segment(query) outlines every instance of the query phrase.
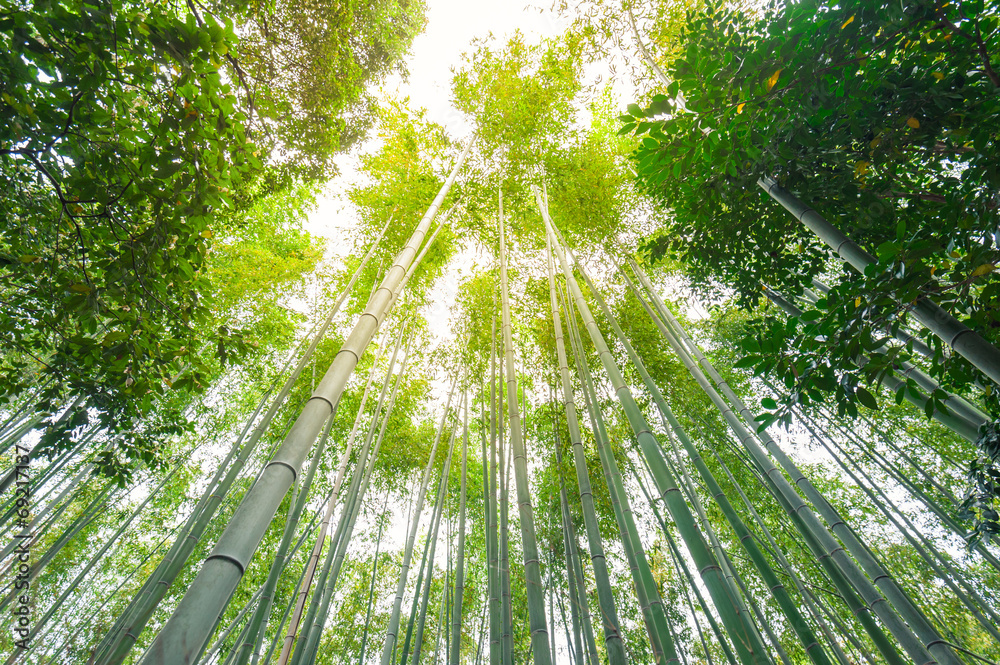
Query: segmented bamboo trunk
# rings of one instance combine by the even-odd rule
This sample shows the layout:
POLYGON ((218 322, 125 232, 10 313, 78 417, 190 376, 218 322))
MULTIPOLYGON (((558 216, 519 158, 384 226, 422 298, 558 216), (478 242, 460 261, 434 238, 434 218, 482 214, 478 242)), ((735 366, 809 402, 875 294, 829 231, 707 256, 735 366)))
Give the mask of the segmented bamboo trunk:
POLYGON ((799 410, 797 415, 814 440, 818 440, 834 460, 871 501, 904 537, 924 561, 967 608, 973 616, 994 639, 1000 642, 1000 618, 963 576, 939 550, 898 506, 848 453, 844 447, 833 438, 821 434, 815 421, 799 410), (983 615, 984 610, 990 618, 983 615))
MULTIPOLYGON (((910 307, 914 317, 923 325, 996 383, 1000 384, 1000 350, 995 347, 925 296, 917 299, 910 307)), ((876 259, 842 233, 814 210, 806 205, 771 178, 758 179, 758 185, 779 203, 845 261, 863 274, 867 267, 877 263, 876 259)), ((948 659, 957 660, 953 653, 948 659)))
MULTIPOLYGON (((932 409, 932 417, 949 429, 970 442, 975 442, 979 437, 979 427, 990 420, 984 415, 972 421, 966 414, 970 413, 954 395, 948 393, 943 402, 948 410, 932 409)), ((906 377, 914 378, 916 383, 932 392, 941 389, 938 383, 908 362, 900 363, 898 375, 886 374, 881 381, 892 391, 903 389, 904 398, 923 412, 926 411, 929 397, 920 391, 906 385, 906 377)), ((771 289, 765 287, 764 292, 767 297, 787 314, 793 317, 800 317, 803 311, 771 289)), ((878 353, 885 352, 885 347, 881 346, 874 350, 878 353)), ((866 363, 868 357, 861 355, 866 363)))
MULTIPOLYGON (((811 628, 799 612, 795 601, 790 597, 745 524, 729 501, 714 475, 705 463, 695 445, 677 419, 641 359, 627 339, 616 318, 580 262, 576 261, 579 271, 613 331, 625 350, 658 408, 678 468, 682 470, 689 488, 690 499, 697 507, 707 528, 711 526, 694 490, 694 484, 687 475, 682 458, 669 434, 671 430, 680 441, 688 457, 694 465, 709 492, 721 509, 726 520, 735 533, 740 543, 768 588, 811 659, 817 665, 830 665, 830 661, 811 628)), ((761 621, 761 625, 769 629, 768 623, 761 621)), ((779 650, 781 644, 772 638, 779 650)))
POLYGON ((555 438, 557 464, 559 469, 561 529, 564 547, 564 562, 570 608, 570 615, 572 630, 574 659, 577 665, 586 665, 581 624, 579 581, 574 563, 575 539, 571 537, 570 524, 571 518, 569 512, 565 486, 561 471, 562 459, 559 447, 558 434, 555 438))
POLYGON ((414 629, 417 621, 418 611, 423 595, 421 591, 424 585, 424 574, 431 574, 433 570, 433 561, 430 572, 427 571, 429 556, 433 550, 434 541, 429 537, 442 517, 438 503, 435 497, 428 529, 428 536, 424 544, 420 567, 414 585, 414 592, 408 619, 405 639, 402 645, 402 654, 400 660, 400 665, 406 665, 410 656, 414 629))
POLYGON ((274 593, 301 515, 307 500, 315 472, 323 455, 333 423, 332 419, 328 421, 326 430, 320 440, 301 486, 294 489, 294 499, 289 509, 285 528, 267 578, 263 587, 262 598, 249 622, 245 637, 236 649, 235 662, 239 665, 245 665, 249 660, 252 652, 257 650, 270 614, 274 593))
POLYGON ((506 373, 508 392, 509 429, 513 458, 524 564, 530 635, 534 665, 551 665, 551 655, 548 649, 548 638, 533 513, 527 473, 526 453, 522 436, 520 415, 517 402, 517 383, 514 361, 506 266, 505 221, 501 210, 499 218, 501 292, 503 333, 506 358, 506 373))
POLYGON ((607 433, 583 348, 572 306, 560 289, 561 299, 568 318, 567 322, 579 379, 584 389, 584 397, 608 489, 619 530, 619 534, 632 577, 655 661, 677 662, 678 656, 674 640, 668 626, 658 587, 653 577, 634 519, 629 497, 625 490, 620 471, 610 447, 610 440, 607 433))
MULTIPOLYGON (((330 553, 336 552, 321 595, 319 584, 313 601, 319 604, 304 645, 296 654, 295 665, 308 664, 314 662, 324 624, 328 615, 330 603, 356 522, 376 464, 378 455, 410 355, 409 351, 413 337, 412 333, 407 342, 402 363, 396 377, 374 446, 371 445, 372 437, 371 433, 359 455, 357 476, 364 469, 360 482, 353 483, 349 491, 350 509, 345 506, 334 542, 337 547, 331 547, 330 553)), ((395 357, 389 366, 388 374, 391 375, 395 357)))
MULTIPOLYGON (((913 350, 928 359, 933 359, 935 353, 924 342, 908 333, 900 327, 894 331, 889 331, 896 339, 906 345, 912 345, 913 350)), ((828 294, 831 288, 819 279, 814 276, 812 283, 818 290, 824 294, 828 294)), ((814 302, 819 299, 818 295, 807 288, 806 295, 814 302)))
POLYGON ((400 284, 437 211, 447 194, 472 146, 470 141, 427 212, 389 270, 322 380, 257 483, 250 489, 175 611, 151 646, 143 662, 149 665, 183 664, 200 651, 207 638, 207 625, 227 604, 277 509, 298 473, 323 423, 334 413, 355 366, 396 299, 396 286, 400 284))
MULTIPOLYGON (((353 425, 340 460, 334 486, 326 503, 325 513, 312 551, 303 572, 297 594, 293 599, 294 607, 282 645, 278 661, 282 665, 287 663, 298 629, 322 550, 326 542, 328 529, 338 502, 343 481, 346 474, 346 468, 353 450, 353 445, 363 418, 370 389, 378 367, 378 361, 385 346, 389 333, 387 329, 378 345, 379 351, 372 365, 353 425)), ((253 664, 256 665, 257 654, 253 664)))
POLYGON ((412 660, 412 665, 419 665, 424 640, 423 635, 425 628, 427 606, 428 606, 434 566, 434 555, 436 548, 441 520, 443 515, 448 488, 448 476, 453 455, 457 429, 453 428, 450 438, 449 449, 442 472, 437 498, 437 506, 436 510, 438 517, 428 535, 429 549, 428 568, 424 583, 421 604, 417 619, 412 660))
POLYGON ((497 455, 497 404, 496 375, 496 341, 495 288, 494 291, 494 310, 491 327, 490 392, 490 436, 488 506, 488 561, 490 577, 489 582, 489 643, 490 665, 501 665, 501 612, 499 556, 499 533, 497 495, 498 478, 497 455))
POLYGON ((468 394, 465 393, 463 416, 463 444, 462 451, 458 538, 457 549, 457 560, 455 574, 455 597, 453 605, 451 642, 449 664, 458 665, 460 660, 461 635, 465 572, 465 545, 467 481, 468 429, 468 394))
POLYGON ((513 622, 511 596, 509 555, 509 533, 508 528, 510 472, 512 455, 508 447, 505 459, 503 406, 505 397, 504 384, 499 378, 503 374, 504 356, 498 354, 498 393, 496 414, 497 422, 498 461, 500 466, 499 525, 499 534, 498 569, 500 577, 501 639, 501 665, 513 665, 513 622))
POLYGON ((107 641, 107 659, 102 657, 97 660, 99 665, 117 665, 123 661, 176 577, 180 573, 225 496, 243 468, 279 409, 298 380, 342 305, 388 229, 391 217, 374 241, 323 323, 316 332, 307 348, 237 457, 216 487, 215 483, 239 448, 239 444, 246 432, 238 439, 224 464, 220 466, 190 518, 191 525, 179 537, 154 574, 156 578, 154 584, 146 589, 146 597, 137 596, 134 608, 126 611, 132 618, 124 629, 107 641))

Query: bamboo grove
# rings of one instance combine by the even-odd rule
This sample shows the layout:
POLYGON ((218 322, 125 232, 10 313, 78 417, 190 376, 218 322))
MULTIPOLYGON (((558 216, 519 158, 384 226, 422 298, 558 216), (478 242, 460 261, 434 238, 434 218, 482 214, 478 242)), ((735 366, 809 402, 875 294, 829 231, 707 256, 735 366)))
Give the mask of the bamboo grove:
MULTIPOLYGON (((913 282, 899 266, 921 233, 908 206, 891 225, 897 248, 878 243, 877 228, 848 221, 840 195, 775 166, 765 174, 749 167, 699 190, 716 212, 697 206, 679 169, 689 128, 707 155, 725 129, 691 121, 705 102, 684 77, 700 67, 683 40, 706 39, 721 15, 768 35, 767 21, 809 22, 783 5, 748 11, 691 2, 688 14, 580 4, 566 34, 533 45, 522 36, 475 43, 452 75, 452 101, 473 129, 458 141, 402 100, 386 100, 375 116, 380 144, 360 160, 364 180, 345 194, 357 217, 346 231, 353 249, 331 261, 314 257, 291 272, 322 268, 313 278, 260 275, 297 312, 261 329, 259 348, 203 371, 204 391, 168 390, 186 376, 184 364, 120 432, 98 417, 102 402, 45 372, 21 379, 0 410, 3 654, 6 662, 171 665, 456 664, 689 665, 973 665, 1000 662, 1000 553, 993 539, 997 485, 995 445, 1000 356, 993 330, 973 314, 996 276, 984 269, 968 279, 967 302, 913 282), (783 229, 784 236, 742 225, 758 253, 744 278, 713 246, 676 250, 713 236, 676 220, 684 215, 730 225, 738 214, 783 229), (649 95, 622 114, 610 89, 586 80, 586 67, 617 48, 649 95), (802 265, 761 269, 775 256, 789 254, 802 265), (132 446, 139 430, 155 445, 132 446)), ((824 28, 836 35, 872 17, 867 7, 824 28)), ((104 325, 89 335, 111 355, 119 339, 104 325)), ((769 99, 733 104, 732 123, 753 105, 775 114, 769 99)), ((259 315, 250 298, 227 313, 233 321, 259 315)), ((995 7, 977 25, 989 40, 997 30, 995 7)), ((979 143, 952 155, 978 169, 979 143)), ((260 205, 287 209, 288 194, 270 192, 260 205)), ((771 95, 782 70, 757 84, 771 95)), ((218 339, 187 341, 214 349, 218 339)))

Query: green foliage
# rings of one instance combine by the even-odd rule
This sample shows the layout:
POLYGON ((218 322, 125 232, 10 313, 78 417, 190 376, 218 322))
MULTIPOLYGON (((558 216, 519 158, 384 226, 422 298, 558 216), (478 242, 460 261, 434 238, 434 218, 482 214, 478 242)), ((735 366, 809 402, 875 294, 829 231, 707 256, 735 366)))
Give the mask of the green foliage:
POLYGON ((406 74, 402 62, 414 37, 424 28, 426 10, 424 0, 366 0, 348 3, 298 0, 216 0, 217 10, 241 24, 240 40, 233 51, 239 63, 238 78, 255 114, 249 128, 285 173, 308 179, 326 180, 337 172, 332 157, 364 137, 376 116, 376 104, 369 85, 395 73, 406 74))
MULTIPOLYGON (((877 394, 874 387, 910 350, 877 351, 929 276, 966 284, 939 293, 967 304, 967 316, 988 327, 994 251, 985 241, 990 208, 968 228, 945 228, 944 215, 980 205, 983 192, 962 179, 970 168, 988 172, 992 143, 925 165, 899 145, 854 174, 837 96, 816 127, 790 102, 831 82, 817 52, 861 52, 855 31, 884 29, 896 12, 864 5, 849 23, 840 7, 768 7, 761 24, 715 9, 691 15, 683 41, 669 45, 683 4, 670 2, 637 17, 655 46, 670 46, 677 87, 645 108, 632 104, 625 134, 619 134, 609 92, 590 106, 591 126, 576 125, 585 35, 529 46, 520 35, 499 49, 480 42, 456 77, 455 96, 481 133, 472 162, 447 203, 453 214, 386 322, 389 340, 402 319, 417 333, 320 645, 317 663, 357 659, 373 564, 376 600, 368 630, 368 659, 380 649, 401 558, 397 526, 406 520, 441 411, 430 400, 455 375, 470 398, 469 522, 462 657, 474 661, 485 602, 485 513, 479 445, 489 437, 490 349, 495 340, 497 192, 502 189, 508 230, 517 391, 523 421, 543 580, 561 603, 566 578, 558 496, 564 482, 589 592, 593 586, 563 410, 551 389, 556 367, 540 220, 528 185, 545 182, 550 211, 572 247, 595 262, 619 257, 634 232, 676 214, 647 244, 648 253, 675 271, 664 278, 672 308, 743 400, 817 418, 871 486, 882 487, 992 607, 998 573, 977 560, 958 561, 961 529, 940 526, 963 515, 995 525, 996 432, 989 430, 965 505, 953 495, 974 446, 877 394), (865 276, 842 276, 796 320, 735 306, 756 304, 762 281, 796 299, 812 276, 830 268, 829 256, 752 188, 755 177, 772 172, 818 198, 830 196, 832 214, 879 255, 880 264, 865 276), (855 225, 849 187, 817 176, 849 167, 861 201, 890 170, 942 192, 958 181, 956 200, 918 199, 893 211, 891 228, 855 225), (480 252, 450 283, 452 340, 437 344, 441 307, 424 307, 458 252, 480 252), (793 142, 794 159, 782 155, 787 132, 817 132, 829 130, 840 147, 809 151, 793 142), (721 107, 713 86, 764 90, 755 105, 721 107), (636 148, 642 187, 662 205, 656 211, 629 186, 625 153, 636 148), (794 46, 770 54, 795 62, 753 74, 751 65, 790 32, 794 46), (706 320, 689 316, 691 280, 717 298, 706 320), (654 159, 669 149, 696 166, 662 175, 654 159), (753 151, 757 138, 769 145, 730 172, 723 151, 753 151), (779 389, 742 370, 779 375, 779 389), (378 561, 372 559, 378 525, 386 527, 378 561), (935 233, 962 237, 942 251, 935 233), (852 424, 825 407, 832 397, 852 424)), ((97 61, 150 77, 145 88, 100 78, 108 92, 50 103, 49 138, 4 139, 5 214, 26 224, 3 226, 3 295, 21 308, 18 320, 1 324, 22 334, 4 357, 11 397, 54 376, 40 452, 56 454, 98 428, 94 442, 46 485, 57 489, 93 459, 132 495, 109 485, 111 500, 35 581, 36 598, 54 598, 150 487, 177 464, 180 470, 55 618, 53 632, 33 647, 48 660, 72 629, 64 659, 83 662, 158 562, 162 540, 186 517, 259 398, 276 382, 279 351, 296 341, 303 316, 284 307, 289 297, 302 297, 303 274, 318 270, 307 296, 325 303, 335 298, 365 251, 392 218, 371 265, 199 543, 150 625, 162 624, 341 346, 350 325, 442 183, 457 150, 443 130, 398 100, 371 114, 363 85, 404 49, 419 9, 414 3, 312 4, 201 6, 196 14, 122 9, 104 31, 84 30, 72 48, 103 48, 97 61), (302 229, 317 189, 305 176, 329 173, 329 157, 371 121, 378 122, 378 148, 361 159, 363 182, 347 195, 359 213, 352 254, 334 271, 320 261, 323 247, 302 229), (105 190, 137 168, 122 197, 81 213, 63 203, 28 155, 56 172, 61 187, 79 186, 85 151, 100 153, 105 190), (125 127, 160 130, 136 99, 152 105, 187 154, 168 178, 134 167, 147 145, 137 140, 124 150, 125 127), (123 265, 113 232, 132 222, 172 235, 154 252, 161 264, 123 265), (212 38, 213 11, 235 18, 209 52, 192 47, 185 64, 158 40, 139 41, 132 32, 159 21, 193 44, 212 38), (216 205, 197 215, 168 208, 177 195, 198 206, 222 177, 209 157, 222 153, 229 176, 216 205), (190 102, 200 115, 170 130, 170 92, 189 84, 204 87, 190 102), (230 100, 242 119, 223 129, 200 124, 212 98, 230 100), (73 285, 93 284, 95 309, 68 309, 73 285), (174 319, 142 290, 138 276, 164 304, 190 303, 194 316, 174 319), (70 335, 95 339, 88 352, 61 346, 48 324, 70 335), (61 354, 75 363, 72 383, 49 371, 61 354), (89 123, 63 133, 69 100, 89 123), (179 68, 132 66, 149 52, 179 68), (184 147, 190 133, 225 147, 184 147), (116 109, 101 129, 92 119, 104 107, 116 109), (88 429, 106 411, 122 421, 88 429), (119 276, 132 286, 115 291, 108 283, 119 276), (184 260, 193 267, 187 282, 178 272, 184 260), (158 213, 144 205, 163 199, 158 213)), ((763 529, 825 609, 846 649, 875 649, 743 449, 637 301, 606 273, 598 286, 696 447, 796 601, 809 602, 789 580, 763 529)), ((828 457, 798 425, 772 434, 951 640, 995 660, 996 642, 856 485, 832 468, 828 457)), ((705 621, 715 612, 700 602, 667 547, 677 527, 655 519, 663 497, 645 498, 638 486, 649 472, 586 335, 583 360, 595 369, 598 398, 638 528, 680 649, 691 663, 727 658, 705 621)), ((372 346, 361 357, 343 395, 296 538, 303 543, 281 572, 264 645, 273 638, 317 536, 305 524, 322 510, 370 371, 377 391, 388 361, 372 346)), ((630 660, 652 659, 586 410, 578 400, 584 455, 630 660)), ((700 496, 716 534, 794 664, 808 659, 706 488, 696 483, 683 489, 700 496)), ((972 56, 924 41, 880 45, 896 64, 941 57, 942 86, 962 67, 984 119, 993 107, 972 56)), ((268 574, 291 500, 287 494, 215 632, 228 628, 268 574)), ((512 485, 509 532, 515 662, 529 658, 522 548, 512 485)), ((43 551, 109 482, 86 480, 36 544, 43 551)), ((437 551, 442 558, 452 551, 460 469, 456 453, 437 551)), ((17 94, 30 96, 40 119, 43 96, 65 93, 26 64, 17 94)), ((639 377, 614 342, 611 349, 658 438, 664 437, 639 377)), ((432 583, 425 658, 444 627, 434 621, 447 588, 440 559, 432 583)), ((839 83, 857 95, 877 87, 873 58, 847 67, 858 76, 839 83)), ((959 389, 978 378, 936 346, 947 387, 959 389)), ((0 112, 23 114, 0 131, 18 132, 31 115, 5 98, 0 112)), ((217 654, 222 662, 240 641, 238 623, 217 654)), ((63 5, 30 16, 38 25, 67 13, 63 5)), ((919 126, 901 130, 904 137, 934 129, 923 108, 919 126)), ((370 396, 360 435, 377 426, 370 396)), ((550 626, 562 644, 564 619, 557 608, 550 626)), ((852 99, 848 108, 859 123, 872 118, 852 99)), ((996 34, 989 16, 979 21, 984 40, 996 34)), ((595 633, 602 627, 595 597, 589 593, 595 633)), ((51 43, 37 38, 30 62, 51 43)), ((994 526, 972 534, 985 546, 994 526)), ((148 646, 154 631, 146 630, 134 653, 148 646)))
MULTIPOLYGON (((633 155, 641 187, 674 214, 672 219, 644 245, 654 262, 668 255, 682 260, 689 275, 706 290, 735 288, 739 304, 749 307, 760 302, 762 284, 789 298, 798 296, 831 266, 832 251, 758 189, 757 179, 768 176, 790 189, 879 260, 862 274, 836 268, 831 290, 797 319, 769 315, 756 322, 742 345, 747 356, 738 364, 776 377, 790 389, 783 409, 764 415, 763 426, 788 413, 789 405, 834 397, 840 414, 857 415, 859 407, 877 409, 876 388, 902 361, 910 360, 912 349, 891 344, 916 298, 930 296, 995 345, 1000 341, 1000 281, 993 272, 1000 256, 993 233, 999 220, 995 190, 1000 182, 996 136, 1000 110, 1000 81, 991 59, 1000 45, 995 7, 972 3, 940 3, 919 1, 900 4, 869 2, 849 8, 829 3, 767 4, 758 15, 712 4, 688 15, 682 40, 683 56, 669 68, 670 86, 645 108, 631 104, 623 129, 641 140, 633 155)), ((927 369, 943 386, 929 397, 927 416, 944 409, 945 389, 962 394, 979 389, 987 411, 1000 416, 1000 403, 990 381, 928 331, 918 334, 935 352, 927 369)))
MULTIPOLYGON (((370 264, 355 291, 354 306, 356 311, 362 311, 372 284, 380 281, 424 214, 443 183, 451 166, 445 161, 454 157, 453 147, 441 127, 427 120, 423 110, 411 110, 404 100, 391 100, 379 110, 377 135, 381 144, 375 153, 361 155, 361 171, 367 178, 367 182, 350 190, 346 196, 357 207, 360 222, 357 232, 358 244, 363 246, 377 236, 388 223, 388 228, 370 264)), ((449 228, 444 228, 407 286, 408 297, 421 302, 434 278, 438 276, 454 249, 449 228)))
POLYGON ((208 303, 198 296, 207 286, 204 270, 215 212, 228 206, 227 188, 260 164, 244 137, 241 112, 231 89, 218 72, 218 53, 236 40, 231 25, 209 24, 205 29, 160 7, 127 6, 114 13, 107 7, 42 3, 7 17, 3 36, 3 103, 0 107, 4 223, 0 242, 8 316, 4 316, 4 336, 10 341, 3 369, 3 394, 17 394, 37 371, 54 380, 43 394, 42 412, 65 390, 88 397, 106 416, 110 429, 120 429, 149 407, 184 367, 191 385, 203 384, 212 360, 190 352, 197 330, 213 335, 223 347, 241 343, 228 329, 213 326, 208 303))
POLYGON ((1000 517, 997 510, 1000 493, 1000 433, 995 422, 986 427, 978 444, 982 452, 981 457, 970 463, 968 474, 970 486, 960 507, 959 518, 974 521, 975 528, 969 539, 970 547, 981 542, 989 542, 991 538, 1000 533, 1000 517))
POLYGON ((465 56, 466 66, 454 75, 452 84, 456 108, 475 117, 479 149, 495 166, 505 165, 514 169, 504 177, 523 177, 537 166, 538 157, 558 145, 564 128, 571 122, 573 111, 570 102, 579 90, 580 65, 578 43, 571 37, 547 42, 540 45, 528 45, 520 31, 516 33, 502 49, 492 49, 482 42, 472 53, 465 56))
POLYGON ((287 329, 296 320, 278 307, 279 294, 317 264, 321 249, 300 227, 315 192, 294 177, 328 177, 334 154, 358 138, 367 127, 371 99, 364 86, 394 71, 423 20, 422 2, 371 2, 332 12, 323 3, 279 3, 269 6, 226 5, 211 9, 140 1, 111 5, 45 1, 6 11, 0 21, 0 179, 4 191, 0 204, 0 290, 7 307, 0 331, 8 343, 0 363, 0 396, 7 401, 35 384, 43 386, 35 409, 48 420, 42 453, 72 444, 68 432, 95 420, 109 433, 124 432, 125 442, 98 460, 103 472, 124 475, 131 463, 157 463, 159 442, 183 428, 182 405, 217 380, 224 368, 291 339, 287 329), (71 425, 56 426, 55 417, 66 399, 87 398, 71 425), (168 425, 132 427, 162 402, 168 425))

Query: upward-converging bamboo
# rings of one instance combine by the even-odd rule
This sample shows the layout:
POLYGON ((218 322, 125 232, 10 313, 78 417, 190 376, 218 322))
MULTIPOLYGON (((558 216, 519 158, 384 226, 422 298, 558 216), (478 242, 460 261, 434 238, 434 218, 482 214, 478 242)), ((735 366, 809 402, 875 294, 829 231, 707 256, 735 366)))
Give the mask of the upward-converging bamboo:
POLYGON ((426 616, 433 577, 435 550, 438 542, 438 534, 443 515, 448 489, 448 478, 458 429, 452 427, 447 456, 443 467, 437 496, 436 509, 437 519, 431 526, 428 533, 428 566, 426 575, 423 582, 423 589, 416 588, 415 592, 421 595, 420 607, 417 618, 412 660, 412 665, 419 665, 424 640, 423 635, 426 623, 426 616))
POLYGON ((556 236, 550 219, 538 192, 536 196, 543 219, 562 267, 570 291, 606 371, 610 378, 631 427, 654 474, 658 490, 701 573, 702 578, 735 645, 740 658, 746 665, 771 662, 749 617, 741 613, 732 596, 719 564, 708 547, 676 483, 661 454, 658 443, 622 376, 619 368, 593 318, 556 236))
MULTIPOLYGON (((685 473, 682 459, 668 433, 672 431, 681 443, 688 457, 693 463, 709 492, 719 506, 762 579, 778 603, 780 608, 799 638, 806 652, 816 665, 830 665, 830 661, 811 628, 801 615, 795 602, 788 594, 742 520, 729 501, 714 475, 707 466, 695 446, 667 403, 655 382, 646 369, 644 364, 626 337, 615 317, 581 263, 577 261, 580 272, 608 322, 639 374, 658 408, 678 467, 685 473)), ((709 523, 703 509, 698 506, 707 528, 709 523)), ((697 505, 699 500, 692 490, 690 500, 697 505)), ((691 480, 686 478, 690 486, 691 480)))
POLYGON ((842 598, 862 624, 884 658, 889 662, 898 665, 902 662, 895 648, 872 618, 869 612, 881 610, 893 627, 904 636, 914 653, 920 654, 922 649, 911 634, 907 639, 905 626, 884 607, 884 600, 848 557, 836 563, 833 557, 844 556, 844 552, 819 523, 815 516, 778 470, 755 444, 753 437, 726 405, 662 321, 645 301, 627 276, 623 274, 627 284, 680 357, 683 363, 723 416, 743 445, 747 448, 768 486, 838 589, 842 598), (858 592, 863 597, 859 601, 858 592))
POLYGON ((209 636, 207 626, 227 604, 277 509, 298 473, 323 423, 334 413, 355 366, 396 299, 396 288, 401 282, 438 209, 446 196, 472 146, 470 141, 407 244, 400 252, 325 375, 258 482, 250 489, 176 610, 151 646, 143 662, 149 665, 183 664, 198 653, 209 636))
POLYGON ((556 344, 557 358, 567 422, 574 459, 592 564, 596 582, 606 648, 610 665, 623 665, 627 662, 621 638, 620 627, 595 509, 573 394, 562 331, 562 323, 559 315, 551 253, 547 257, 550 301, 556 344))
POLYGON ((416 536, 436 453, 443 431, 454 388, 453 383, 445 409, 441 417, 429 457, 428 463, 424 470, 413 511, 410 529, 404 548, 404 553, 392 609, 388 625, 381 658, 381 665, 390 665, 398 637, 402 600, 404 594, 416 536))
POLYGON ((658 587, 653 577, 635 522, 630 499, 624 487, 622 476, 612 451, 589 368, 586 362, 573 308, 568 298, 560 292, 563 308, 567 313, 567 328, 573 349, 574 358, 601 463, 619 530, 620 538, 630 570, 655 661, 677 662, 679 658, 673 638, 668 626, 658 587))
MULTIPOLYGON (((936 660, 946 665, 957 665, 960 661, 953 650, 915 606, 905 593, 862 544, 843 519, 801 472, 766 432, 762 431, 760 436, 765 445, 805 494, 869 575, 870 581, 843 549, 832 538, 812 511, 803 505, 804 510, 797 510, 811 535, 833 557, 841 571, 914 660, 921 664, 936 660), (891 603, 887 603, 878 591, 884 593, 891 603)), ((693 360, 694 356, 748 423, 755 422, 754 417, 741 400, 722 379, 694 342, 690 340, 657 295, 645 275, 635 262, 631 261, 632 267, 650 294, 662 319, 653 317, 658 326, 694 377, 717 406, 752 456, 765 468, 774 468, 757 444, 756 439, 739 421, 710 385, 693 360)), ((787 501, 793 505, 801 504, 801 499, 776 469, 770 475, 787 501)))
MULTIPOLYGON (((355 478, 348 492, 349 503, 344 510, 336 533, 329 554, 333 554, 328 574, 324 585, 318 585, 314 599, 317 608, 311 624, 307 623, 308 635, 301 637, 293 665, 302 665, 313 662, 328 612, 331 600, 361 506, 368 489, 388 423, 394 407, 400 384, 410 357, 410 345, 413 338, 412 333, 406 345, 402 363, 393 386, 375 441, 372 446, 375 418, 368 437, 359 454, 355 478)), ((389 366, 387 374, 390 376, 395 357, 389 366)), ((379 412, 378 406, 375 411, 376 417, 379 412)))

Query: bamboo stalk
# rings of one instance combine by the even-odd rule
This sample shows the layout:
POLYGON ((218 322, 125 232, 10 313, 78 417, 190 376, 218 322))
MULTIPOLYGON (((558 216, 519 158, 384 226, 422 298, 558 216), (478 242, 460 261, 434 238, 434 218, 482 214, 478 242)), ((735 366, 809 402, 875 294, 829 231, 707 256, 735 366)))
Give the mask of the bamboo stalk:
MULTIPOLYGON (((766 432, 762 431, 759 435, 767 448, 801 489, 869 575, 874 582, 868 580, 854 562, 821 525, 812 510, 797 511, 805 522, 811 524, 810 530, 827 551, 831 552, 840 569, 907 652, 919 665, 936 659, 944 665, 960 665, 960 660, 896 583, 860 542, 838 513, 815 488, 766 432), (891 603, 885 602, 879 591, 886 594, 891 603)), ((649 292, 662 318, 668 340, 694 375, 700 374, 691 357, 691 352, 747 422, 756 422, 753 415, 689 338, 657 295, 645 275, 632 260, 631 266, 649 292), (665 325, 670 326, 680 337, 675 339, 665 325), (691 349, 690 354, 680 340, 685 340, 691 349)), ((754 436, 749 433, 702 376, 695 379, 712 391, 709 395, 718 405, 728 420, 736 426, 737 436, 755 458, 760 458, 762 464, 770 464, 757 444, 754 436)), ((796 497, 791 501, 802 501, 781 474, 768 472, 786 497, 796 497)))
POLYGON ((454 168, 406 245, 399 254, 338 354, 258 482, 250 489, 175 611, 153 643, 144 661, 145 665, 181 665, 200 650, 206 639, 206 620, 218 615, 220 609, 225 607, 283 498, 297 475, 324 421, 334 413, 349 379, 359 359, 396 300, 396 288, 402 280, 436 213, 473 145, 471 140, 456 163, 454 168))
POLYGON ((584 390, 584 397, 610 497, 619 529, 619 533, 628 564, 655 661, 678 661, 676 647, 666 623, 665 611, 635 524, 630 500, 625 490, 619 468, 610 448, 609 439, 600 410, 590 371, 585 358, 577 322, 569 300, 560 292, 568 316, 567 323, 579 378, 584 390))
POLYGON ((530 635, 534 665, 550 665, 551 655, 548 649, 548 632, 545 615, 533 512, 528 478, 525 447, 522 438, 520 415, 517 402, 517 381, 515 373, 506 265, 505 222, 501 207, 499 218, 501 292, 502 308, 502 327, 506 357, 506 375, 508 390, 508 405, 511 441, 524 564, 530 635))
POLYGON ((555 334, 557 358, 567 421, 580 495, 592 565, 594 571, 606 648, 610 665, 625 665, 626 658, 620 630, 620 625, 612 591, 602 539, 596 515, 591 486, 573 394, 556 295, 554 271, 550 242, 547 242, 548 250, 547 261, 551 310, 555 334))
MULTIPOLYGON (((975 367, 995 382, 1000 384, 1000 350, 995 347, 927 297, 922 296, 909 306, 914 318, 970 362, 975 367)), ((817 212, 802 202, 771 178, 758 179, 758 185, 825 243, 846 262, 863 274, 868 266, 875 265, 878 261, 831 224, 817 212)), ((948 659, 957 662, 957 656, 951 655, 948 659)))
POLYGON ((468 394, 465 393, 463 416, 463 444, 462 453, 458 535, 456 568, 455 575, 455 597, 452 616, 452 631, 449 664, 458 665, 460 660, 461 634, 464 590, 465 580, 465 540, 466 518, 467 482, 468 432, 468 394))

